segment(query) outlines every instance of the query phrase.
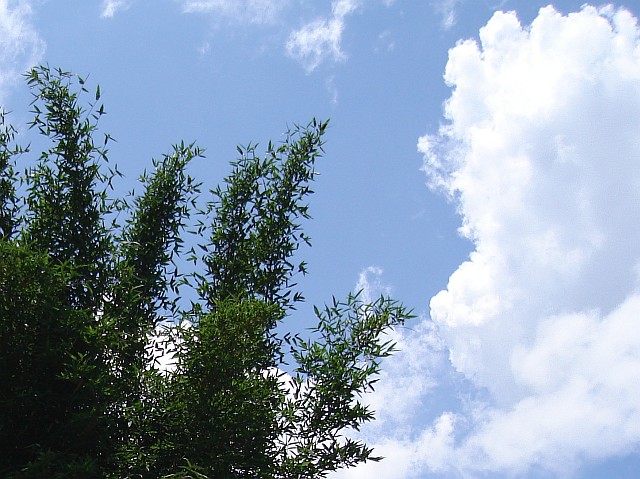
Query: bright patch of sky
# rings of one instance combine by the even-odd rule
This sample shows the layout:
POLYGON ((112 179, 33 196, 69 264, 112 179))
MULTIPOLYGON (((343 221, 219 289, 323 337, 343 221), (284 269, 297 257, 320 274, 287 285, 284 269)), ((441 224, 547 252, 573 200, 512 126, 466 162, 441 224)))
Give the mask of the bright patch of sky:
POLYGON ((311 306, 360 288, 369 299, 388 292, 415 310, 418 318, 392 335, 401 350, 385 364, 382 379, 370 399, 379 419, 360 432, 387 459, 335 474, 331 478, 492 478, 509 477, 632 478, 640 468, 640 75, 640 32, 636 2, 589 7, 581 1, 495 0, 448 0, 417 2, 402 0, 209 0, 66 2, 0 0, 0 101, 23 123, 30 98, 19 74, 38 61, 72 70, 100 84, 107 114, 100 128, 116 137, 110 156, 128 176, 122 191, 134 186, 136 176, 174 142, 195 140, 207 150, 208 159, 194 164, 192 173, 211 187, 222 177, 238 143, 278 141, 288 124, 328 117, 332 118, 311 210, 315 220, 306 225, 315 246, 303 252, 311 273, 299 281, 310 303, 293 318, 302 327, 310 324, 311 306))
POLYGON ((36 62, 40 61, 44 52, 45 44, 31 23, 32 11, 30 3, 26 2, 17 2, 9 0, 0 0, 0 101, 4 100, 12 88, 20 81, 20 77, 23 72, 36 62))

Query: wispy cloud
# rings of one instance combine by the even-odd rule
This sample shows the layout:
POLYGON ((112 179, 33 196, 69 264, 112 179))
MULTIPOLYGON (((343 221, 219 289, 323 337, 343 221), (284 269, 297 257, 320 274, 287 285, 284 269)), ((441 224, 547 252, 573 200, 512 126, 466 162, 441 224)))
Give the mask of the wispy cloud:
POLYGON ((447 30, 454 26, 457 20, 457 16, 456 11, 458 5, 463 0, 437 0, 432 3, 433 7, 437 13, 441 16, 441 24, 443 29, 447 30))
POLYGON ((10 89, 14 87, 24 72, 42 60, 46 45, 30 22, 32 11, 30 1, 20 1, 0 0, 0 100, 4 100, 10 89))
POLYGON ((489 390, 494 401, 473 410, 464 420, 474 425, 466 436, 453 429, 458 445, 450 447, 451 468, 471 472, 526 474, 534 467, 562 475, 586 460, 595 460, 622 454, 640 445, 640 327, 639 267, 640 261, 640 162, 640 145, 636 140, 640 125, 640 28, 627 10, 588 7, 564 17, 551 7, 543 8, 531 26, 523 27, 513 13, 497 12, 480 33, 480 43, 463 41, 450 51, 445 78, 454 90, 444 109, 448 122, 437 135, 421 137, 418 148, 425 154, 424 169, 434 187, 444 189, 456 202, 463 220, 462 233, 475 243, 475 252, 451 275, 447 288, 431 299, 431 313, 450 352, 453 365, 479 387, 489 390))
POLYGON ((378 53, 383 51, 390 52, 395 49, 395 43, 392 32, 390 30, 386 30, 379 34, 374 50, 374 51, 378 53))
MULTIPOLYGON (((434 424, 429 424, 427 409, 433 393, 451 370, 444 345, 438 335, 436 326, 428 317, 422 317, 413 324, 390 332, 387 339, 395 343, 396 353, 384 361, 380 379, 374 392, 365 398, 374 411, 377 419, 352 436, 363 439, 375 449, 374 453, 385 458, 381 463, 366 463, 354 468, 342 470, 331 475, 331 479, 367 479, 371 477, 407 478, 413 477, 428 464, 432 470, 443 470, 447 467, 452 451, 455 414, 451 413, 438 417, 434 424)), ((382 295, 391 295, 392 287, 383 281, 383 269, 372 265, 361 272, 355 290, 360 292, 364 301, 371 301, 382 295)))
POLYGON ((102 4, 101 17, 106 18, 111 18, 119 11, 128 9, 130 6, 130 1, 126 0, 103 0, 102 4))
POLYGON ((383 269, 377 266, 369 266, 361 271, 355 287, 355 291, 360 293, 363 301, 367 303, 374 301, 382 295, 387 296, 391 295, 391 287, 382 282, 383 269))
POLYGON ((345 61, 346 55, 341 48, 342 36, 345 26, 345 18, 359 8, 361 0, 333 0, 332 5, 332 11, 331 16, 317 19, 292 32, 286 45, 288 55, 300 62, 308 72, 312 72, 324 61, 329 59, 335 62, 345 61))
POLYGON ((180 0, 183 6, 184 11, 188 13, 212 13, 228 19, 237 21, 257 24, 274 22, 285 8, 289 5, 289 0, 180 0))

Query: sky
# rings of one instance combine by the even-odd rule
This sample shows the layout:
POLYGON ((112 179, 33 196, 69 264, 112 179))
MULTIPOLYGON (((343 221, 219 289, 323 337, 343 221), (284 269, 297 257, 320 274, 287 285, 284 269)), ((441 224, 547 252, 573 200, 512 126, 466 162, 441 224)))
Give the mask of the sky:
POLYGON ((312 307, 361 288, 366 298, 388 293, 415 311, 416 318, 392 334, 400 351, 383 364, 382 380, 369 400, 379 419, 354 435, 373 445, 384 460, 332 474, 331 479, 390 478, 636 478, 640 469, 640 116, 640 8, 636 2, 587 5, 581 1, 483 0, 0 0, 0 101, 26 141, 30 95, 20 74, 38 62, 72 71, 100 85, 106 111, 99 128, 114 137, 109 156, 125 174, 122 191, 135 185, 137 176, 175 143, 197 141, 208 157, 192 164, 191 173, 212 188, 224 176, 237 144, 278 142, 290 125, 307 123, 312 117, 331 120, 310 210, 314 219, 305 226, 314 246, 302 252, 311 272, 298 282, 308 301, 291 319, 298 329, 312 323, 312 307))

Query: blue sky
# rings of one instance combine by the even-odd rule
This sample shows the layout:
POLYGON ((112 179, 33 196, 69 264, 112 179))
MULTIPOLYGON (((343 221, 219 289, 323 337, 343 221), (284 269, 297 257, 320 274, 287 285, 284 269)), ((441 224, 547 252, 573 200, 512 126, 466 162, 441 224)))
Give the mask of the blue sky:
POLYGON ((212 188, 224 175, 238 143, 279 141, 288 125, 307 122, 313 117, 332 119, 307 229, 315 246, 304 251, 311 275, 299 281, 309 303, 293 318, 298 328, 309 323, 311 307, 361 287, 369 295, 388 292, 415 310, 419 317, 393 335, 402 350, 384 365, 383 378, 371 400, 380 420, 360 432, 387 460, 334 474, 333 479, 369 478, 637 477, 640 466, 640 144, 640 34, 637 3, 583 6, 583 1, 557 1, 553 7, 536 0, 116 0, 94 1, 0 0, 0 100, 16 124, 25 125, 30 97, 19 74, 39 61, 73 71, 100 85, 107 113, 100 128, 114 137, 110 157, 128 177, 120 187, 127 191, 144 168, 180 140, 195 141, 207 150, 207 158, 193 163, 192 173, 212 188))

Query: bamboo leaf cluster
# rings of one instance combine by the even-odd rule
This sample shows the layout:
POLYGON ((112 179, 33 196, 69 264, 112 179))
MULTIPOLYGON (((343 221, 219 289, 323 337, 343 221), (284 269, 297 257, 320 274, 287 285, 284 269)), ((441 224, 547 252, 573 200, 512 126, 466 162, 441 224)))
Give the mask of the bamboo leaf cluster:
POLYGON ((269 144, 261 157, 255 145, 238 148, 239 157, 220 186, 203 195, 200 184, 189 175, 189 164, 204 153, 196 144, 178 143, 140 177, 143 191, 127 198, 113 198, 113 185, 121 175, 108 159, 109 134, 97 143, 98 124, 105 111, 99 86, 90 92, 86 78, 40 65, 25 76, 33 94, 31 127, 46 145, 23 174, 17 167, 32 151, 15 145, 16 131, 0 113, 0 427, 0 476, 4 478, 319 478, 337 469, 377 458, 370 447, 347 436, 375 416, 363 399, 373 389, 381 363, 395 348, 385 335, 412 315, 402 305, 387 297, 365 304, 357 293, 315 310, 317 325, 308 338, 284 332, 283 322, 303 298, 295 283, 296 274, 307 274, 306 263, 298 259, 300 247, 311 243, 301 226, 310 218, 308 202, 328 123, 317 121, 290 129, 281 145, 269 144), (188 306, 179 301, 185 290, 198 298, 188 306), (194 262, 197 273, 182 274, 180 264, 194 262))

